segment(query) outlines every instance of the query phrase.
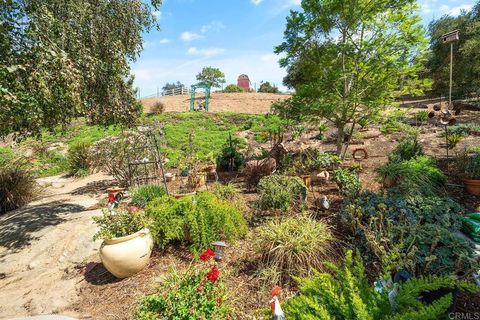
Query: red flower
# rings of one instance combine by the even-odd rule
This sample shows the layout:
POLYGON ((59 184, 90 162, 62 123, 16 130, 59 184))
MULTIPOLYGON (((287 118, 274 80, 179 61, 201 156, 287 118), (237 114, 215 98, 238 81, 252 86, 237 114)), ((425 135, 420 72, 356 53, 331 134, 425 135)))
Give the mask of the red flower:
POLYGON ((281 288, 277 286, 273 288, 271 292, 272 297, 278 296, 280 292, 281 288))
POLYGON ((204 261, 205 262, 209 260, 213 257, 215 256, 215 254, 213 250, 209 248, 207 250, 203 252, 200 256, 200 260, 204 261))
POLYGON ((207 273, 207 278, 213 283, 215 283, 218 279, 219 275, 219 271, 216 265, 214 266, 213 266, 211 270, 207 273))

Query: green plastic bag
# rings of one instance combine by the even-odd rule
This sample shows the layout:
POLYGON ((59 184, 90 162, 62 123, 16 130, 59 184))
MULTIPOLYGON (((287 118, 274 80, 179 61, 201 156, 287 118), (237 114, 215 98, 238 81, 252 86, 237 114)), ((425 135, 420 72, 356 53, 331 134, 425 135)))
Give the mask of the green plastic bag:
POLYGON ((465 218, 462 218, 463 223, 463 227, 462 230, 467 234, 474 240, 477 242, 480 242, 480 221, 467 217, 463 217, 465 218))
POLYGON ((480 221, 480 212, 473 212, 475 213, 471 213, 467 214, 467 218, 468 217, 475 220, 480 221))

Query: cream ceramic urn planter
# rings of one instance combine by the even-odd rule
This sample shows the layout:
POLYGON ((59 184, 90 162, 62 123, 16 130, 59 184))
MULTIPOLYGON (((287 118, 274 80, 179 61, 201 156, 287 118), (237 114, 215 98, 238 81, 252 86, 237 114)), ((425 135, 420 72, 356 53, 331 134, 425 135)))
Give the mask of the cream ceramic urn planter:
POLYGON ((149 230, 145 228, 133 234, 123 237, 104 240, 100 248, 100 257, 103 264, 108 271, 118 278, 124 278, 129 277, 142 270, 149 262, 153 246, 153 241, 149 230))

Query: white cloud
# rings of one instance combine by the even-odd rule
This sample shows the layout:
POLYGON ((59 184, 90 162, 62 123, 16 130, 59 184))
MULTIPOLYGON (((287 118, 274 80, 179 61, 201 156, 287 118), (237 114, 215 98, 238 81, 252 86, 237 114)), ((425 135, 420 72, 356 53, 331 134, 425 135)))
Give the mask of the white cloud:
POLYGON ((188 49, 187 52, 188 55, 197 56, 211 57, 214 56, 221 54, 225 52, 225 49, 221 48, 211 48, 199 49, 195 47, 192 47, 188 49))
POLYGON ((251 1, 254 5, 258 6, 263 0, 251 0, 251 1))
POLYGON ((195 40, 204 38, 205 37, 201 35, 193 32, 190 32, 186 31, 186 32, 181 33, 180 37, 183 41, 188 42, 195 40))
POLYGON ((471 4, 462 4, 464 5, 454 6, 456 7, 451 7, 447 5, 443 5, 439 8, 442 13, 454 16, 458 16, 461 12, 462 10, 469 11, 473 8, 473 5, 471 4))
POLYGON ((225 25, 221 22, 217 21, 213 21, 208 24, 202 26, 200 30, 202 32, 200 33, 214 32, 218 32, 225 28, 225 25))
POLYGON ((167 44, 171 42, 171 40, 167 38, 163 38, 159 41, 161 45, 162 44, 167 44))

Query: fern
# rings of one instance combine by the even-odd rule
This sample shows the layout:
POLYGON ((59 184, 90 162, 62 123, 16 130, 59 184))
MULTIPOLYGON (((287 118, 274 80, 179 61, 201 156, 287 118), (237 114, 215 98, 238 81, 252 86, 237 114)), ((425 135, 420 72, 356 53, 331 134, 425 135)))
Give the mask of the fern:
POLYGON ((294 278, 299 284, 300 294, 286 301, 283 306, 288 319, 341 319, 370 320, 385 319, 396 320, 417 319, 422 320, 437 319, 444 315, 452 301, 452 295, 448 294, 427 305, 421 302, 418 298, 422 293, 437 290, 441 288, 461 289, 472 292, 480 292, 480 288, 472 283, 461 281, 451 277, 436 277, 432 276, 410 280, 404 283, 399 288, 395 301, 396 309, 391 307, 387 292, 379 293, 368 283, 362 259, 358 253, 353 257, 351 251, 347 251, 342 268, 328 264, 329 273, 314 272, 314 276, 307 278, 294 278))

